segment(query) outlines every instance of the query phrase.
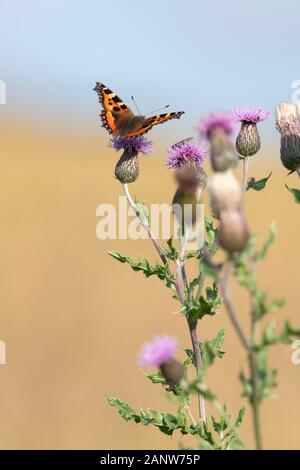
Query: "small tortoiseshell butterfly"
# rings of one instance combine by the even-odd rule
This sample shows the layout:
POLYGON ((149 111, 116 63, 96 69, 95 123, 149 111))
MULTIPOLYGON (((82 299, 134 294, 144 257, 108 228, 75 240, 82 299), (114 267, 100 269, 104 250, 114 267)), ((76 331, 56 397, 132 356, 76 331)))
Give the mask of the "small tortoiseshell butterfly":
POLYGON ((129 108, 114 92, 104 85, 98 82, 97 81, 94 91, 96 91, 98 95, 100 103, 103 107, 100 114, 102 125, 109 133, 126 137, 141 135, 149 131, 153 126, 167 121, 171 119, 179 119, 184 112, 174 112, 156 115, 151 117, 139 116, 135 115, 129 108))

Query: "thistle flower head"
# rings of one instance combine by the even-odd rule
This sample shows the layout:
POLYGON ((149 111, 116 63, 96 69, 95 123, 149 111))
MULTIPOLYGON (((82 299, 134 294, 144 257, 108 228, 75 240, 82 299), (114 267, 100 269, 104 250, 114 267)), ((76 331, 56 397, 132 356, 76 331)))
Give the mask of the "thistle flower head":
POLYGON ((163 364, 167 363, 173 359, 177 349, 177 342, 176 338, 165 335, 153 337, 152 341, 145 343, 141 349, 138 355, 138 362, 139 366, 154 366, 158 367, 163 364))
POLYGON ((234 131, 235 119, 230 114, 222 113, 211 113, 201 120, 198 128, 199 136, 209 138, 212 131, 219 129, 223 130, 227 135, 231 135, 234 131))
POLYGON ((257 127, 257 123, 266 119, 269 117, 269 113, 261 109, 257 108, 238 108, 234 110, 233 114, 236 120, 241 122, 241 127, 240 131, 236 140, 236 148, 239 154, 243 157, 249 157, 255 155, 259 151, 260 147, 260 139, 257 127))
POLYGON ((276 128, 282 133, 290 133, 295 132, 300 133, 300 125, 297 106, 295 104, 287 102, 282 102, 277 106, 276 111, 276 128))
POLYGON ((117 151, 124 149, 124 151, 130 152, 133 154, 142 153, 146 155, 150 154, 152 150, 152 146, 153 146, 152 142, 147 139, 143 136, 127 137, 118 136, 114 136, 111 140, 109 145, 117 151))
POLYGON ((171 147, 168 151, 168 158, 166 163, 169 168, 179 169, 181 167, 185 164, 189 163, 193 165, 200 166, 203 162, 205 158, 206 154, 205 150, 199 145, 193 142, 189 141, 183 141, 183 142, 175 145, 171 147))
POLYGON ((236 108, 233 112, 233 116, 235 119, 237 121, 256 124, 259 122, 263 121, 269 117, 270 113, 266 111, 259 108, 236 108))
POLYGON ((276 109, 276 126, 281 135, 281 141, 280 156, 283 164, 289 171, 299 171, 300 165, 300 132, 299 109, 294 103, 283 102, 278 105, 276 109))

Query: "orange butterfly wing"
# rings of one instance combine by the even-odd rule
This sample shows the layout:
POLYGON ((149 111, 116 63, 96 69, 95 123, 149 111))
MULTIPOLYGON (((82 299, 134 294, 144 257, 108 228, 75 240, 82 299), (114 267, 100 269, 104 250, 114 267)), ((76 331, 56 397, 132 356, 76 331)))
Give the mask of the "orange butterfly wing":
POLYGON ((155 116, 150 117, 148 118, 144 118, 144 121, 141 128, 138 130, 127 134, 127 137, 139 135, 141 135, 148 132, 152 127, 156 125, 161 124, 169 120, 175 119, 179 119, 184 112, 180 112, 174 112, 162 114, 155 116))
POLYGON ((111 90, 102 83, 97 82, 94 91, 96 91, 98 95, 100 103, 103 107, 100 114, 102 125, 110 134, 118 133, 119 129, 117 123, 121 118, 123 122, 128 119, 129 120, 133 118, 134 114, 120 98, 111 90))

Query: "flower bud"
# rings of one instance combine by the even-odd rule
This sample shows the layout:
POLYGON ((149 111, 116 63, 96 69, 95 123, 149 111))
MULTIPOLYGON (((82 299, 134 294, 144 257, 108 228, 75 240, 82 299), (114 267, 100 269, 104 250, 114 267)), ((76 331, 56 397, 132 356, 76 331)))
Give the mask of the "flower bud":
POLYGON ((186 163, 177 168, 175 172, 175 179, 178 184, 179 188, 183 191, 188 193, 193 192, 199 188, 204 189, 207 183, 207 176, 204 170, 201 166, 190 163, 186 163))
POLYGON ((160 365, 160 370, 166 381, 170 386, 179 384, 182 379, 184 375, 184 368, 182 364, 178 361, 176 359, 172 359, 160 365))
POLYGON ((172 385, 178 384, 184 376, 184 368, 182 364, 174 358, 177 348, 177 342, 176 338, 165 335, 157 336, 150 341, 144 344, 138 355, 138 362, 139 366, 143 367, 145 366, 158 367, 168 383, 172 385))
POLYGON ((243 212, 240 208, 232 208, 221 212, 220 223, 218 230, 218 240, 221 247, 225 250, 230 253, 241 252, 246 247, 249 237, 249 232, 246 219, 243 212))
POLYGON ((123 184, 131 183, 135 181, 138 177, 139 173, 139 167, 138 154, 141 153, 148 155, 152 149, 152 143, 146 139, 142 136, 132 137, 127 137, 116 136, 111 140, 110 145, 117 151, 123 149, 124 151, 115 168, 115 175, 118 180, 123 184))
POLYGON ((260 139, 256 123, 243 122, 240 131, 236 140, 236 148, 239 154, 244 157, 248 157, 254 155, 259 151, 260 147, 260 139))
POLYGON ((236 148, 239 154, 243 157, 249 157, 255 154, 259 151, 260 147, 260 139, 257 127, 257 123, 262 121, 266 119, 269 115, 269 113, 260 109, 256 108, 251 108, 247 109, 235 109, 234 114, 235 118, 241 122, 241 127, 240 131, 236 140, 236 148))
POLYGON ((280 157, 283 164, 289 171, 299 171, 300 167, 300 124, 296 104, 284 102, 278 105, 276 109, 276 126, 281 135, 280 157))
POLYGON ((118 180, 123 184, 131 183, 135 181, 138 177, 139 173, 139 166, 138 153, 134 153, 130 150, 124 150, 124 151, 115 168, 115 175, 118 180))
POLYGON ((173 199, 172 204, 172 209, 175 216, 180 226, 188 225, 190 226, 196 223, 197 217, 197 204, 199 204, 201 199, 201 189, 200 187, 193 190, 184 190, 179 187, 176 192, 173 199))
POLYGON ((220 218, 220 213, 223 211, 233 207, 237 207, 240 202, 241 198, 241 188, 239 183, 237 179, 236 179, 232 170, 228 170, 225 172, 217 172, 213 174, 209 181, 208 185, 208 189, 210 196, 211 207, 214 217, 220 218))
POLYGON ((230 135, 233 133, 235 121, 230 114, 222 113, 212 113, 201 120, 198 130, 200 136, 206 138, 210 143, 210 150, 211 164, 214 171, 224 171, 237 165, 238 161, 238 157, 235 149, 230 139, 230 135))
POLYGON ((210 135, 210 150, 211 164, 214 171, 219 172, 223 172, 227 170, 236 166, 238 162, 238 157, 235 149, 230 139, 223 129, 218 129, 212 131, 210 135))

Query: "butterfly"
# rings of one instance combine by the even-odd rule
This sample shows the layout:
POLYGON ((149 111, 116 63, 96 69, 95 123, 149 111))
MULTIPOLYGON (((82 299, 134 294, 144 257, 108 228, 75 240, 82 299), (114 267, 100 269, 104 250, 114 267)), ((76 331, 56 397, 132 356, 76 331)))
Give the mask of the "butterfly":
POLYGON ((135 115, 125 103, 111 90, 102 83, 97 82, 94 91, 96 91, 98 95, 100 103, 103 107, 100 114, 102 125, 109 133, 126 137, 130 137, 145 134, 155 125, 165 122, 172 119, 179 119, 184 112, 174 112, 162 114, 150 117, 135 115))

